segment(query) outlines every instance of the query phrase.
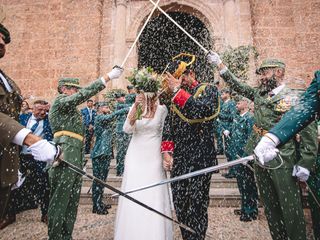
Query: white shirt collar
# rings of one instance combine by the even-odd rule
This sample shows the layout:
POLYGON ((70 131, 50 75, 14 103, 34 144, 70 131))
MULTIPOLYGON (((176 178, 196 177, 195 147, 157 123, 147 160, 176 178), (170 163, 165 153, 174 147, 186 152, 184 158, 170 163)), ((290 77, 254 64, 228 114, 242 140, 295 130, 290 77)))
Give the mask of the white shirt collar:
POLYGON ((247 113, 249 112, 247 111, 242 114, 239 115, 242 117, 247 113))
POLYGON ((277 87, 271 91, 274 95, 274 96, 278 94, 278 93, 282 91, 285 86, 285 84, 281 84, 281 85, 277 87))
POLYGON ((37 119, 32 113, 30 120, 35 120, 36 122, 37 119))

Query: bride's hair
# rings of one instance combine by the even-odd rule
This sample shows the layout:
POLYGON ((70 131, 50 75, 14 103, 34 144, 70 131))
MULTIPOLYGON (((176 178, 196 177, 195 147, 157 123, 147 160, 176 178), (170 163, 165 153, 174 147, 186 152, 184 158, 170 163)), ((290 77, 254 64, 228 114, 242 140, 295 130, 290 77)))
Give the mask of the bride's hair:
POLYGON ((158 97, 156 92, 144 92, 145 100, 145 105, 144 110, 142 116, 144 116, 148 113, 152 113, 152 116, 155 113, 156 107, 159 103, 158 97))

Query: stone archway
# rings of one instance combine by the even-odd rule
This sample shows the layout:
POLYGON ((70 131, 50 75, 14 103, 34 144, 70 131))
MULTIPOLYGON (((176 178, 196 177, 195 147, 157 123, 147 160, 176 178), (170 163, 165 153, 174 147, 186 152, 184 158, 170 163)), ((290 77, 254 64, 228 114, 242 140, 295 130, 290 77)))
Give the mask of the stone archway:
MULTIPOLYGON (((202 81, 213 81, 212 69, 206 64, 206 58, 203 50, 197 45, 165 16, 161 14, 152 19, 148 24, 140 37, 138 45, 138 67, 147 66, 151 66, 159 73, 163 71, 165 67, 172 57, 182 52, 192 53, 196 55, 195 71, 198 79, 202 81)), ((206 26, 199 18, 188 12, 183 11, 183 9, 173 9, 173 11, 167 11, 169 15, 203 45, 207 49, 212 49, 213 45, 212 35, 206 26)))

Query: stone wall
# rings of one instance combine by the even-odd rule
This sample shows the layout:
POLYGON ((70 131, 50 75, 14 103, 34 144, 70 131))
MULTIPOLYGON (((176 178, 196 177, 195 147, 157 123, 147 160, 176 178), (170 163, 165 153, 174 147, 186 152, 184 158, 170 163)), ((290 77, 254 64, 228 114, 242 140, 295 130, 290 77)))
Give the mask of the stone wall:
MULTIPOLYGON (((57 80, 62 76, 72 76, 81 77, 81 85, 86 85, 93 79, 105 74, 115 63, 120 64, 152 8, 152 4, 145 0, 0 0, 1 4, 5 6, 7 15, 4 24, 11 31, 12 41, 7 47, 7 55, 1 60, 1 68, 17 82, 26 96, 31 95, 37 98, 53 99, 56 94, 57 80)), ((289 78, 294 76, 310 81, 314 70, 320 68, 318 55, 320 48, 319 36, 320 32, 320 0, 183 0, 179 1, 169 0, 161 0, 160 6, 171 11, 185 11, 193 14, 203 21, 213 36, 216 48, 221 50, 227 45, 235 46, 254 44, 257 48, 261 55, 256 65, 265 57, 280 57, 287 63, 288 69, 287 74, 289 78)), ((137 64, 137 53, 135 48, 128 60, 126 73, 137 64)), ((124 76, 122 79, 109 85, 109 87, 125 87, 127 83, 124 76)), ((100 94, 96 99, 102 98, 100 94)))
POLYGON ((309 83, 312 79, 314 70, 320 69, 319 51, 320 53, 320 19, 319 15, 320 7, 320 0, 250 0, 253 32, 253 42, 261 55, 260 59, 267 57, 278 57, 283 59, 287 65, 287 78, 296 77, 304 79, 309 83))

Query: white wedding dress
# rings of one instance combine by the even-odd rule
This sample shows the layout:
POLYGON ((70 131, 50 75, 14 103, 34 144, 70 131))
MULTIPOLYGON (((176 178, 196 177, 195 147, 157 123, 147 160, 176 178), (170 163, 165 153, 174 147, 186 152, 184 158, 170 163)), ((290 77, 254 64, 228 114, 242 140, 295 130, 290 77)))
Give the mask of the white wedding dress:
MULTIPOLYGON (((125 160, 125 165, 121 189, 123 192, 153 183, 158 182, 166 178, 164 170, 162 166, 162 159, 160 150, 162 134, 162 130, 165 118, 167 114, 167 107, 158 105, 154 118, 150 119, 144 118, 136 121, 134 126, 129 125, 128 118, 123 126, 126 133, 133 133, 131 141, 128 148, 125 160)), ((172 223, 168 220, 161 216, 144 208, 133 202, 123 197, 120 197, 117 212, 115 227, 115 240, 172 240, 173 236, 172 223)), ((164 214, 171 217, 171 212, 168 187, 167 185, 160 186, 129 194, 129 195, 164 214)))

